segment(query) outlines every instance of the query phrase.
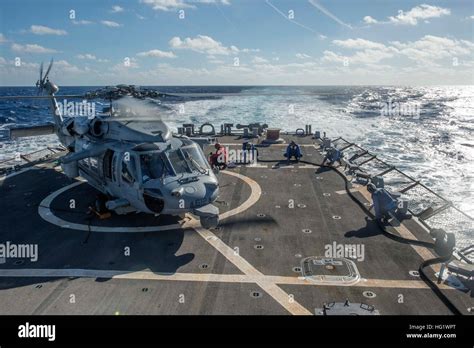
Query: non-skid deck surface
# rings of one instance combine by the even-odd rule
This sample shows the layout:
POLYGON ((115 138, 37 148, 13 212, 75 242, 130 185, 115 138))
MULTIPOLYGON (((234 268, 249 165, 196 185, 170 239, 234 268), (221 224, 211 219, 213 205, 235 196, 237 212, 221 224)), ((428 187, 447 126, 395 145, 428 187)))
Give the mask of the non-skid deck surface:
MULTIPOLYGON (((259 147, 259 162, 255 167, 239 166, 218 174, 221 189, 217 204, 221 212, 230 212, 217 229, 180 228, 181 220, 171 217, 155 217, 137 214, 101 220, 85 213, 97 194, 87 183, 76 184, 61 174, 54 160, 0 181, 0 242, 38 244, 38 261, 7 259, 0 266, 0 314, 314 314, 324 303, 348 301, 372 305, 382 314, 451 314, 447 308, 420 278, 409 273, 417 270, 423 258, 411 245, 398 243, 385 237, 376 225, 346 194, 342 178, 332 171, 322 171, 307 163, 275 165, 281 160, 285 146, 259 147), (325 257, 330 246, 351 244, 364 251, 357 260, 352 258, 362 279, 350 285, 315 283, 301 276, 302 260, 310 256, 325 257), (56 224, 45 221, 38 213, 39 208, 53 216, 56 224), (99 232, 100 228, 136 231, 132 233, 99 232), (66 188, 45 207, 45 197, 66 188), (149 230, 156 225, 158 231, 143 232, 143 226, 149 230), (234 209, 242 206, 251 205, 241 212, 234 209), (73 210, 69 204, 72 198, 77 203, 73 210), (372 297, 363 296, 367 291, 372 293, 372 297)), ((321 163, 320 147, 310 137, 295 138, 302 146, 305 161, 321 163)), ((442 285, 444 291, 463 313, 474 304, 471 295, 442 285)), ((240 149, 241 138, 221 137, 219 141, 233 149, 240 149)), ((422 228, 410 221, 411 232, 419 238, 428 238, 422 228)), ((327 275, 341 271, 328 268, 327 275)), ((363 195, 355 193, 363 201, 363 195)))

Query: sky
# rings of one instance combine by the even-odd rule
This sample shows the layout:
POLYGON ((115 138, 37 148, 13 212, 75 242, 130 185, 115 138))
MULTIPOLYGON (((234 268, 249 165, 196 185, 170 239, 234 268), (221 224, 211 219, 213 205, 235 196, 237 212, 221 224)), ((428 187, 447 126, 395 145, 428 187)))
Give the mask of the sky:
POLYGON ((443 85, 474 84, 474 0, 433 1, 377 0, 133 0, 126 1, 92 0, 1 0, 0 5, 0 86, 31 86, 39 79, 39 62, 55 61, 50 77, 57 85, 109 85, 121 83, 143 85, 443 85))

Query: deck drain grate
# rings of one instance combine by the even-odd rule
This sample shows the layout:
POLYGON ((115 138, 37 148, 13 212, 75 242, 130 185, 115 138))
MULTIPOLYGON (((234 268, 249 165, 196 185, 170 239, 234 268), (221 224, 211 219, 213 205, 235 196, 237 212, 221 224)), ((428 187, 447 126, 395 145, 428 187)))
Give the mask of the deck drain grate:
POLYGON ((260 237, 256 237, 253 239, 257 242, 260 242, 261 240, 261 238, 260 237))
POLYGON ((205 263, 204 263, 200 265, 199 268, 204 269, 208 269, 209 265, 205 263))
POLYGON ((255 245, 254 248, 258 250, 260 250, 264 249, 264 246, 262 245, 255 245))
POLYGON ((297 266, 292 268, 293 272, 297 273, 301 273, 302 270, 301 267, 297 266))
POLYGON ((34 287, 38 289, 42 288, 43 285, 41 284, 39 284, 34 287))
POLYGON ((302 232, 308 234, 312 233, 312 230, 310 229, 302 229, 302 232))
POLYGON ((141 291, 144 292, 148 292, 148 288, 142 288, 141 291))
POLYGON ((302 208, 306 208, 306 205, 304 204, 300 204, 302 203, 298 204, 297 203, 297 207, 302 208))
POLYGON ((258 217, 262 218, 266 216, 266 215, 262 213, 258 213, 260 214, 257 214, 257 218, 258 217))
POLYGON ((341 216, 335 215, 331 217, 335 220, 340 220, 341 218, 341 216))
POLYGON ((323 196, 328 197, 332 196, 331 195, 330 193, 323 193, 323 196))
POLYGON ((319 176, 317 176, 316 179, 319 180, 323 180, 323 177, 319 176))
POLYGON ((376 296, 376 294, 374 292, 370 291, 365 291, 362 293, 364 297, 369 298, 375 298, 376 296))
POLYGON ((414 270, 410 270, 412 271, 409 271, 409 274, 414 277, 418 277, 420 276, 418 271, 414 270))

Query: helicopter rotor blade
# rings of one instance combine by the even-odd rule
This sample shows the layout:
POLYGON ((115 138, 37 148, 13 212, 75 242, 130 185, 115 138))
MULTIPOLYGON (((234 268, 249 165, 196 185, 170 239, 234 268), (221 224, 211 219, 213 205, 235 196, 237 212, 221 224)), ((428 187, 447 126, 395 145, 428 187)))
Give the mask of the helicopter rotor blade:
POLYGON ((47 70, 42 81, 43 81, 43 84, 47 78, 50 71, 53 65, 53 58, 52 58, 49 65, 47 70))
POLYGON ((43 62, 41 62, 40 69, 40 76, 39 81, 42 81, 43 77, 42 79, 43 73, 43 66, 44 68, 43 62))
POLYGON ((63 98, 75 98, 88 99, 88 97, 84 95, 68 95, 42 96, 21 96, 15 95, 17 96, 0 96, 0 100, 9 99, 50 99, 54 98, 58 99, 63 98))

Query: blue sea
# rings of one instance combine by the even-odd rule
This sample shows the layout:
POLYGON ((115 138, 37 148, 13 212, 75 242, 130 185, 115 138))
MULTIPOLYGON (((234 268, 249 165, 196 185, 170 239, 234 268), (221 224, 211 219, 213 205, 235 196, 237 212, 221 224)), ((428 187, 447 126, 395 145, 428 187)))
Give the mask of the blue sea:
MULTIPOLYGON (((343 137, 350 141, 360 144, 422 182, 451 201, 462 210, 473 216, 474 212, 474 86, 444 86, 422 87, 384 86, 335 86, 267 87, 263 86, 165 87, 151 87, 167 93, 233 93, 228 96, 201 98, 185 98, 183 102, 163 101, 160 106, 163 112, 160 116, 173 130, 185 123, 192 122, 196 124, 211 122, 217 127, 224 122, 241 123, 260 122, 290 131, 311 123, 314 130, 326 131, 329 137, 343 137)), ((0 130, 10 127, 42 124, 53 121, 46 100, 13 100, 0 100, 0 130)), ((24 153, 58 143, 54 135, 40 137, 0 141, 0 159, 11 157, 17 152, 24 153)), ((0 87, 0 95, 37 95, 34 87, 0 87)), ((62 87, 59 94, 83 94, 99 87, 62 87)), ((96 100, 97 108, 108 105, 108 101, 96 100)))

